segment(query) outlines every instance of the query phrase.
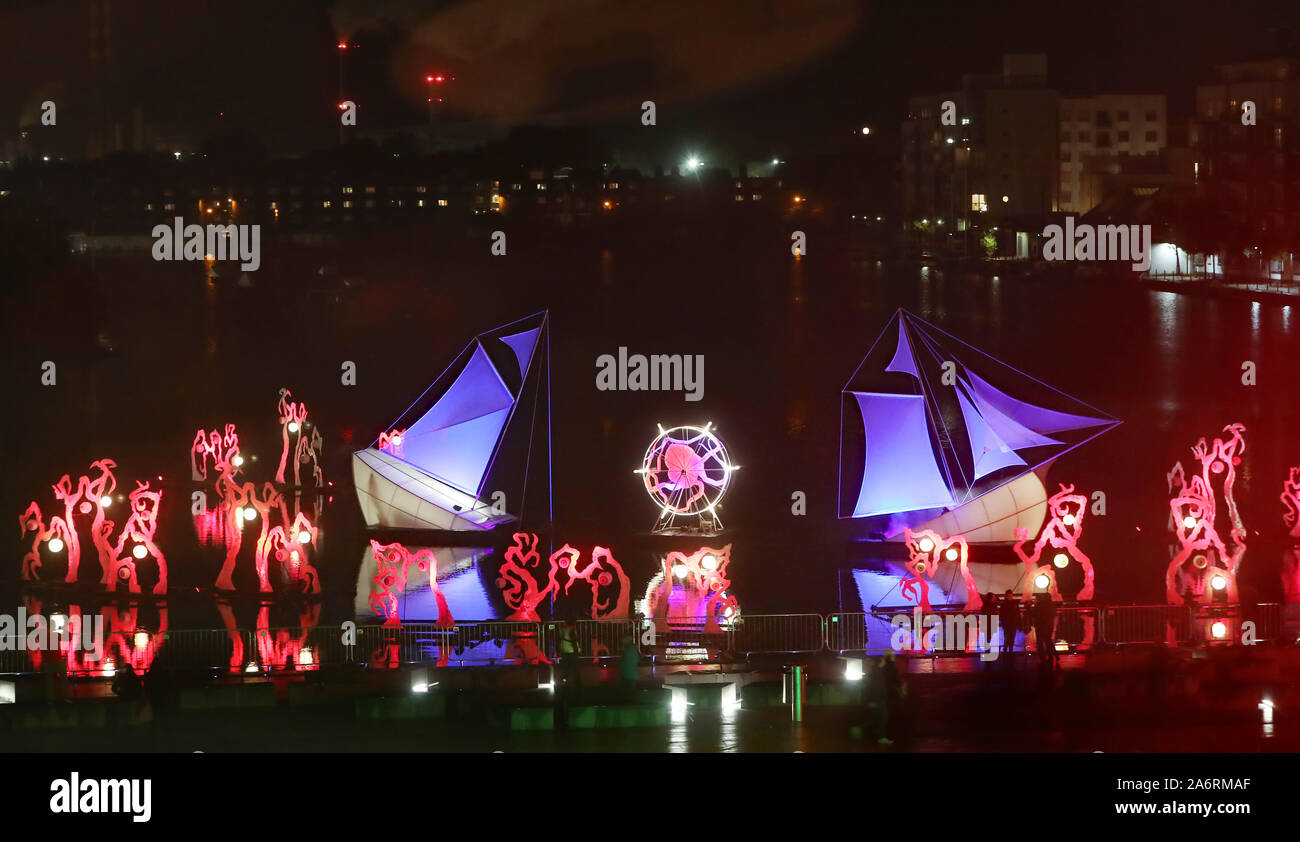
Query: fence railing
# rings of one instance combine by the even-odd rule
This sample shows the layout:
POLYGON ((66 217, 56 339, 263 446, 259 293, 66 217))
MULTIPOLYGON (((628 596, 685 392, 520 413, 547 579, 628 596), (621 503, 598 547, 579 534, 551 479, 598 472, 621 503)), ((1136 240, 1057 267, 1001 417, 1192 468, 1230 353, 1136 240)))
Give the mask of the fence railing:
MULTIPOLYGON (((25 651, 14 637, 0 646, 0 675, 32 674, 46 669, 94 677, 111 677, 129 665, 139 673, 153 668, 204 670, 226 674, 268 674, 309 671, 352 664, 376 669, 422 663, 444 666, 553 663, 567 653, 588 661, 621 657, 631 640, 641 657, 668 660, 790 654, 879 652, 892 647, 891 611, 744 615, 725 622, 707 618, 646 618, 565 622, 461 621, 444 628, 431 623, 230 629, 193 629, 108 635, 100 658, 82 651, 25 651)), ((1056 645, 1082 652, 1099 645, 1118 646, 1142 643, 1225 645, 1282 640, 1284 607, 1276 603, 1205 606, 1133 605, 1117 606, 1060 606, 1051 631, 1056 645)), ((975 651, 988 643, 973 638, 958 651, 975 651)), ((956 620, 963 612, 938 608, 930 612, 956 620)), ((1025 643, 1035 628, 1026 617, 1021 625, 1025 643)))

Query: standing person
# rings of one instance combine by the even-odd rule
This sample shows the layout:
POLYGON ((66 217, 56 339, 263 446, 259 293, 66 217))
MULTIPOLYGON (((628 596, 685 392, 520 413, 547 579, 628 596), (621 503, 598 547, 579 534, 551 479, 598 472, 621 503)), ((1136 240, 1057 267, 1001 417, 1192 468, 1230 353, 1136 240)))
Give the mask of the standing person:
POLYGON ((1037 645, 1038 653, 1043 664, 1052 668, 1058 666, 1058 658, 1055 646, 1054 636, 1056 612, 1053 600, 1048 594, 1037 594, 1033 609, 1033 624, 1037 645))
POLYGON ((1013 653, 1017 634, 1020 624, 1020 611, 1019 606, 1010 589, 1007 589, 1000 602, 999 611, 1000 625, 1003 633, 1002 652, 1007 653, 1013 653))
POLYGON ((906 687, 892 650, 886 650, 877 664, 875 682, 879 690, 879 728, 880 734, 878 741, 882 746, 894 743, 889 734, 897 731, 896 725, 902 702, 906 695, 906 687))

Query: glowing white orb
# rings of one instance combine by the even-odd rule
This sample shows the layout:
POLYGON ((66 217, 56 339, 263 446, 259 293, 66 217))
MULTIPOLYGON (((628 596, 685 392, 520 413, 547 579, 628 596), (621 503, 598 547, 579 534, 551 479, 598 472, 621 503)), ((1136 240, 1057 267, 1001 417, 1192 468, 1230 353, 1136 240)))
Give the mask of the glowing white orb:
POLYGON ((107 508, 113 503, 111 496, 104 495, 106 496, 101 497, 100 502, 101 507, 107 508))
POLYGON ((1198 522, 1197 519, 1189 515, 1183 519, 1183 526, 1187 529, 1192 529, 1196 527, 1198 522))
POLYGON ((1067 554, 1063 553, 1057 553, 1053 559, 1053 565, 1059 569, 1065 568, 1069 562, 1069 558, 1067 554))
POLYGON ((1215 590, 1223 590, 1227 584, 1226 578, 1221 575, 1214 575, 1211 580, 1211 587, 1215 590))
POLYGON ((64 549, 64 543, 59 537, 54 537, 49 540, 48 547, 51 552, 58 553, 64 549))
POLYGON ((257 515, 257 511, 255 507, 250 506, 243 509, 243 518, 248 521, 256 519, 257 515))
POLYGON ((718 564, 717 558, 711 554, 706 554, 701 561, 701 566, 707 570, 714 570, 717 568, 718 564))
POLYGON ((1041 589, 1045 589, 1049 587, 1050 583, 1050 578, 1045 574, 1038 574, 1035 579, 1035 586, 1041 589))
POLYGON ((149 643, 149 634, 142 630, 136 632, 134 636, 134 645, 136 649, 143 649, 147 647, 149 643))
POLYGON ((1222 639, 1226 637, 1227 633, 1227 625, 1221 621, 1215 621, 1211 627, 1212 636, 1216 639, 1222 639))
POLYGON ((1066 514, 1062 519, 1062 521, 1065 525, 1070 526, 1074 524, 1076 520, 1075 516, 1072 514, 1066 514))
POLYGON ((921 539, 918 545, 921 551, 927 553, 933 550, 934 546, 934 542, 928 537, 926 537, 921 539))
POLYGON ((948 560, 953 561, 957 560, 959 556, 959 550, 955 547, 949 547, 945 552, 945 558, 948 560))
POLYGON ((300 544, 306 544, 311 541, 311 537, 310 533, 305 530, 298 532, 297 539, 300 544))
POLYGON ((299 427, 298 423, 295 421, 291 421, 287 426, 288 431, 291 433, 295 433, 298 431, 299 427))
POLYGON ((240 467, 244 462, 244 458, 239 454, 235 454, 231 460, 232 465, 236 467, 240 467))
POLYGON ((673 566, 673 573, 678 579, 682 579, 687 575, 688 569, 685 564, 678 564, 673 566))
POLYGON ((398 435, 393 436, 391 440, 393 445, 398 446, 402 445, 402 437, 399 433, 398 435))
POLYGON ((142 544, 138 544, 133 547, 132 554, 137 559, 143 559, 149 554, 146 546, 142 544))
POLYGON ((313 654, 311 648, 302 648, 298 654, 298 664, 305 666, 313 664, 313 654))

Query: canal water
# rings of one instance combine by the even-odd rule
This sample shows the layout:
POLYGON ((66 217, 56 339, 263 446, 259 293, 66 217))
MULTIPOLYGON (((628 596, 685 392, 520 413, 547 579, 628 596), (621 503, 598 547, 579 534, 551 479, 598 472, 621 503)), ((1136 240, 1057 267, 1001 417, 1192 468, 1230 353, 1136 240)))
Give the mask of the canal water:
MULTIPOLYGON (((1061 482, 1105 495, 1105 516, 1089 516, 1080 547, 1094 560, 1099 601, 1163 601, 1163 571, 1168 562, 1166 472, 1200 439, 1238 421, 1247 429, 1236 491, 1249 536, 1241 577, 1244 598, 1280 598, 1280 557, 1288 545, 1278 496, 1290 465, 1300 465, 1297 314, 1289 306, 1152 290, 1139 285, 1052 277, 962 274, 883 261, 830 225, 814 233, 805 257, 790 256, 788 234, 670 229, 655 233, 512 233, 507 256, 491 256, 487 229, 451 233, 387 232, 311 248, 269 241, 260 271, 245 278, 231 265, 207 283, 199 263, 156 263, 142 254, 74 261, 12 296, 3 317, 12 348, 3 506, 15 519, 33 499, 48 514, 57 503, 49 487, 67 472, 75 481, 95 458, 113 458, 122 495, 144 480, 163 490, 157 541, 169 561, 171 626, 223 627, 211 590, 225 556, 219 542, 204 543, 194 510, 188 453, 196 431, 237 424, 249 480, 271 480, 279 457, 278 392, 287 386, 323 437, 321 494, 286 498, 322 529, 312 558, 323 588, 319 623, 371 616, 368 541, 351 487, 350 454, 389 426, 477 333, 549 308, 554 528, 539 528, 546 501, 533 496, 523 525, 552 547, 611 548, 639 599, 667 550, 730 544, 732 592, 747 613, 862 610, 859 569, 881 569, 898 551, 868 542, 861 522, 836 519, 840 390, 897 308, 906 308, 971 345, 1124 421, 1121 426, 1055 461, 1046 476, 1049 493, 1061 482), (648 534, 657 514, 634 471, 658 426, 711 423, 740 467, 720 511, 728 533, 717 539, 660 539, 648 534), (627 353, 703 355, 703 397, 689 402, 683 393, 597 390, 597 357, 627 353), (47 360, 57 366, 54 386, 40 381, 47 360), (348 363, 355 364, 356 385, 342 383, 348 363), (1255 385, 1242 383, 1246 363, 1254 364, 1255 385), (806 499, 806 514, 792 510, 796 493, 806 499)), ((496 575, 509 535, 483 545, 445 549, 428 537, 409 544, 434 547, 453 615, 476 619, 508 614, 496 575)), ((234 574, 238 625, 255 622, 257 579, 246 552, 234 574)), ((15 541, 1 586, 5 605, 17 605, 22 546, 15 541)), ((414 589, 401 606, 402 619, 433 619, 437 606, 414 589)), ((973 547, 973 563, 1014 564, 1009 546, 973 547)), ((275 604, 275 621, 292 624, 309 609, 293 599, 275 604)), ((563 606, 579 612, 586 596, 563 606)))

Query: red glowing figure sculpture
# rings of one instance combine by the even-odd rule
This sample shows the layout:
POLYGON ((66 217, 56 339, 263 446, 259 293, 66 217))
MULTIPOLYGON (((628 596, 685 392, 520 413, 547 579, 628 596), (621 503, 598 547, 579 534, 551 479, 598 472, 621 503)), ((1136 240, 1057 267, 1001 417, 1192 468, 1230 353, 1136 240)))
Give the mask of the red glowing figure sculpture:
MULTIPOLYGON (((278 404, 279 420, 282 431, 282 451, 275 481, 281 484, 286 483, 285 470, 290 452, 290 435, 296 436, 295 440, 300 444, 307 411, 304 403, 293 403, 289 389, 282 387, 278 404)), ((298 467, 297 450, 295 447, 295 485, 298 485, 298 467)))
MULTIPOLYGON (((1178 494, 1169 501, 1178 548, 1166 572, 1166 593, 1169 604, 1183 605, 1188 597, 1201 604, 1214 602, 1216 591, 1222 591, 1228 603, 1238 602, 1237 574, 1245 549, 1245 530, 1233 494, 1236 466, 1241 463, 1240 454, 1244 451, 1243 424, 1233 424, 1224 428, 1227 439, 1216 438, 1210 446, 1203 437, 1191 450, 1201 465, 1202 471, 1183 484, 1178 494), (1216 500, 1216 479, 1220 479, 1229 532, 1228 543, 1221 538, 1216 522, 1219 509, 1216 500)), ((1182 475, 1181 462, 1172 473, 1182 475)))
MULTIPOLYGON (((277 525, 268 532, 264 549, 259 542, 259 551, 265 555, 273 553, 276 560, 286 565, 290 581, 300 584, 304 592, 320 593, 321 588, 319 576, 308 555, 308 549, 316 551, 319 529, 312 526, 303 512, 298 512, 287 530, 283 525, 277 525)), ((289 523, 288 514, 281 497, 281 511, 284 522, 289 523)), ((259 569, 266 569, 265 560, 259 565, 259 569)))
POLYGON ((225 473, 219 478, 218 493, 222 500, 221 506, 226 515, 226 559, 215 583, 216 588, 222 590, 235 590, 232 577, 243 540, 242 531, 247 520, 259 519, 261 528, 255 553, 255 564, 261 592, 272 591, 267 573, 267 555, 269 551, 269 514, 274 506, 278 505, 280 496, 271 483, 264 483, 262 497, 258 496, 254 483, 249 482, 239 485, 225 473))
POLYGON ((1289 470, 1289 477, 1284 481, 1282 493, 1280 498, 1286 510, 1283 516, 1284 525, 1289 529, 1288 535, 1292 538, 1300 538, 1300 467, 1292 466, 1289 470))
POLYGON ((78 576, 80 556, 80 543, 75 523, 74 507, 82 514, 88 514, 94 504, 84 498, 88 493, 89 479, 81 476, 74 491, 69 475, 65 474, 53 488, 55 497, 64 503, 65 514, 63 518, 57 516, 51 519, 51 529, 58 534, 61 521, 67 555, 67 563, 65 582, 75 583, 78 576))
POLYGON ((719 549, 704 546, 690 554, 675 551, 667 553, 662 562, 662 568, 651 580, 648 586, 644 606, 646 617, 653 620, 660 631, 666 630, 670 620, 677 618, 688 620, 705 619, 704 632, 717 633, 721 631, 720 624, 730 624, 739 618, 739 605, 734 595, 730 594, 731 581, 727 576, 731 547, 730 543, 719 549), (673 607, 674 581, 681 587, 680 602, 673 607))
POLYGON ((1092 599, 1094 591, 1094 571, 1090 559, 1077 546, 1088 501, 1086 496, 1073 493, 1075 486, 1060 484, 1060 491, 1047 500, 1051 518, 1043 528, 1030 554, 1022 548, 1028 538, 1027 530, 1017 529, 1018 540, 1013 549, 1024 565, 1023 597, 1026 602, 1032 599, 1034 589, 1040 576, 1045 576, 1049 584, 1048 589, 1052 599, 1058 601, 1063 599, 1057 584, 1056 571, 1067 567, 1071 560, 1077 563, 1083 572, 1083 583, 1075 598, 1078 602, 1092 599), (1047 561, 1040 565, 1045 549, 1050 546, 1055 551, 1047 561))
POLYGON ((239 452, 239 438, 234 424, 226 424, 224 435, 216 430, 205 433, 201 428, 197 431, 191 450, 192 481, 206 481, 208 477, 208 464, 210 460, 218 475, 238 472, 243 460, 239 452))
MULTIPOLYGON (((165 557, 153 541, 158 524, 158 514, 162 495, 161 491, 150 491, 148 482, 137 482, 137 489, 129 495, 131 514, 111 551, 106 577, 109 582, 127 581, 131 593, 139 593, 137 562, 151 557, 158 564, 159 578, 153 590, 154 595, 165 594, 167 589, 167 565, 165 557)), ((111 533, 112 523, 106 522, 107 531, 111 533)))
POLYGON ((237 627, 233 608, 228 601, 221 599, 216 604, 232 646, 232 654, 229 662, 230 672, 237 673, 244 668, 244 657, 245 649, 244 640, 237 627))
POLYGON ((910 559, 904 564, 909 574, 900 584, 900 593, 910 602, 917 602, 923 610, 928 612, 931 607, 928 591, 930 582, 934 581, 940 563, 944 561, 957 563, 967 592, 967 599, 962 610, 969 612, 978 611, 983 603, 968 565, 968 546, 963 536, 959 535, 952 538, 943 538, 931 529, 914 533, 909 527, 905 532, 905 541, 910 559))
POLYGON ((381 432, 379 437, 378 446, 378 450, 385 450, 400 458, 404 456, 404 450, 403 445, 405 429, 395 429, 390 432, 381 432))
POLYGON ((502 589, 505 602, 514 611, 506 619, 514 621, 539 622, 540 617, 536 609, 548 595, 556 593, 558 589, 556 578, 559 556, 571 552, 571 561, 576 561, 578 553, 567 546, 551 556, 546 586, 539 589, 535 576, 528 570, 538 567, 541 558, 537 550, 538 535, 527 533, 514 533, 514 544, 504 552, 504 561, 498 572, 497 586, 502 589))
POLYGON ((421 572, 428 571, 430 587, 437 601, 439 615, 434 627, 447 630, 454 626, 454 619, 444 596, 437 583, 437 560, 431 549, 422 549, 413 555, 406 547, 399 543, 383 545, 372 539, 370 543, 378 567, 370 595, 370 604, 375 613, 384 618, 386 627, 400 625, 398 596, 405 591, 410 564, 415 563, 421 572))
POLYGON ((529 533, 515 533, 514 544, 506 550, 496 583, 502 590, 505 602, 513 611, 507 619, 515 621, 540 622, 537 608, 548 596, 553 598, 560 595, 559 573, 563 570, 566 576, 562 593, 566 596, 577 581, 585 581, 591 588, 592 600, 588 615, 595 619, 624 619, 628 617, 630 597, 630 580, 609 549, 599 546, 593 548, 591 560, 585 568, 579 569, 580 551, 566 544, 549 557, 545 586, 539 587, 537 577, 532 571, 538 569, 540 564, 537 535, 529 533), (618 582, 617 595, 602 595, 602 590, 618 582))
POLYGON ((622 567, 607 548, 594 546, 590 563, 581 571, 577 570, 577 554, 573 556, 567 568, 570 577, 563 588, 566 595, 576 581, 582 580, 590 585, 592 598, 590 616, 594 619, 625 619, 629 616, 630 582, 622 567), (616 578, 619 584, 617 597, 601 599, 600 588, 610 586, 616 578))

